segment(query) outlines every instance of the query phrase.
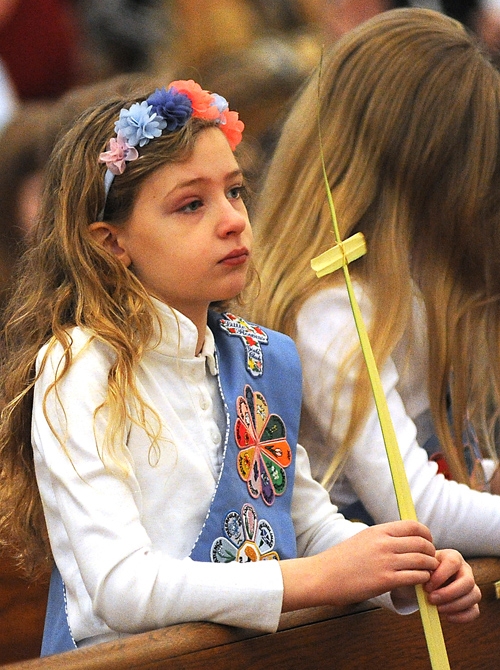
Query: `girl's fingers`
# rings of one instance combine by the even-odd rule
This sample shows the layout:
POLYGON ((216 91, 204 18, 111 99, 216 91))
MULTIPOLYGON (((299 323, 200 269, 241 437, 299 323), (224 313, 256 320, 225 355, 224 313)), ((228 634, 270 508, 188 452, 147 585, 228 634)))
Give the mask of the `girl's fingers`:
POLYGON ((476 604, 469 608, 461 612, 457 613, 443 613, 443 615, 448 622, 453 623, 467 623, 474 620, 479 616, 480 612, 479 605, 476 604))
MULTIPOLYGON (((436 591, 428 595, 429 602, 437 606, 439 611, 442 613, 448 613, 452 614, 464 611, 478 604, 481 598, 481 592, 478 586, 476 585, 464 592, 462 588, 460 594, 453 596, 450 591, 443 595, 442 591, 436 591)), ((449 588, 448 586, 443 591, 449 588)))
POLYGON ((424 553, 407 553, 397 554, 395 558, 394 569, 398 571, 426 571, 429 577, 436 570, 438 563, 434 557, 424 553))
POLYGON ((407 537, 411 536, 423 538, 428 543, 432 546, 432 536, 430 530, 420 522, 411 520, 401 521, 389 522, 381 525, 386 527, 388 533, 394 537, 407 537))
POLYGON ((437 568, 433 573, 426 587, 427 592, 439 591, 442 595, 443 599, 447 598, 457 597, 471 590, 475 583, 473 573, 471 568, 464 560, 460 553, 454 550, 441 550, 435 553, 439 563, 437 568))
POLYGON ((476 585, 472 574, 460 574, 452 581, 441 586, 436 587, 433 581, 434 574, 432 574, 426 586, 426 590, 429 594, 429 600, 435 604, 443 604, 454 600, 474 591, 476 585))
POLYGON ((460 553, 454 550, 441 550, 436 552, 436 555, 439 561, 439 565, 433 576, 432 584, 436 588, 446 582, 460 571, 465 564, 464 560, 460 553))

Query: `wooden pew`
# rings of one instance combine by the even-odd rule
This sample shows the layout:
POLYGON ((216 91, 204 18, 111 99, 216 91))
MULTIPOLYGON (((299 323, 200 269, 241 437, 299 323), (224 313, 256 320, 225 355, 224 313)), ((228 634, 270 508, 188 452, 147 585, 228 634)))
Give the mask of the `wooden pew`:
MULTIPOLYGON (((414 670, 431 670, 419 614, 401 616, 365 604, 353 608, 315 608, 283 615, 279 631, 274 634, 259 635, 254 632, 207 623, 182 624, 47 658, 23 661, 3 666, 5 670, 73 670, 155 670, 195 670, 212 668, 241 670, 255 668, 326 670, 400 670, 405 667, 414 670)), ((481 616, 472 624, 456 625, 442 623, 452 670, 497 670, 500 666, 500 602, 496 594, 495 584, 500 578, 500 558, 471 559, 477 582, 482 590, 481 616)))
POLYGON ((10 662, 31 658, 39 656, 40 651, 48 588, 48 580, 43 582, 31 583, 21 578, 12 561, 7 555, 0 553, 0 665, 10 662))

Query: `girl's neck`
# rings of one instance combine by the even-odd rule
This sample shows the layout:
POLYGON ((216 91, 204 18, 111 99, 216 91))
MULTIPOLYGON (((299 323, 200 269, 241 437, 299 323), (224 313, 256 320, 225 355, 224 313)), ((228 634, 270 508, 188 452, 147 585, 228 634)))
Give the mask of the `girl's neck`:
POLYGON ((197 329, 198 333, 198 337, 195 351, 195 355, 199 355, 202 349, 204 344, 207 324, 208 316, 208 312, 207 310, 203 312, 194 314, 195 313, 188 313, 187 314, 188 310, 178 310, 188 318, 194 324, 197 329))
POLYGON ((205 318, 205 324, 203 328, 201 329, 197 324, 198 333, 198 337, 195 354, 197 356, 199 355, 203 347, 205 339, 205 334, 207 322, 205 318))
POLYGON ((154 298, 168 307, 175 310, 191 321, 192 324, 196 327, 198 335, 195 351, 195 356, 199 355, 203 347, 205 341, 206 329, 208 321, 208 306, 202 309, 187 308, 182 305, 175 305, 170 302, 167 302, 158 297, 153 295, 154 298))

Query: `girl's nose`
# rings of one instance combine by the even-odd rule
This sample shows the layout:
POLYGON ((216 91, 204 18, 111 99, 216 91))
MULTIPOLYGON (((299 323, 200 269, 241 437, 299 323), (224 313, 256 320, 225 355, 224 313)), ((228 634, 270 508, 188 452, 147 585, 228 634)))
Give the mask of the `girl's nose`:
POLYGON ((246 208, 242 202, 238 201, 240 205, 236 206, 226 199, 221 208, 218 230, 220 235, 224 237, 234 234, 241 234, 249 223, 249 220, 246 208))

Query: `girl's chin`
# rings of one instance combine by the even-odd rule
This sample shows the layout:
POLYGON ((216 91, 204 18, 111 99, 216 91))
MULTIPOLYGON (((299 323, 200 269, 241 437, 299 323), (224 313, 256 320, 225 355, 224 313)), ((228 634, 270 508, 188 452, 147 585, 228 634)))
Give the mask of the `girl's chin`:
POLYGON ((227 290, 221 291, 220 296, 216 301, 218 302, 222 302, 231 300, 237 297, 245 288, 247 284, 246 279, 246 272, 245 277, 240 281, 234 281, 231 285, 227 287, 227 290))

